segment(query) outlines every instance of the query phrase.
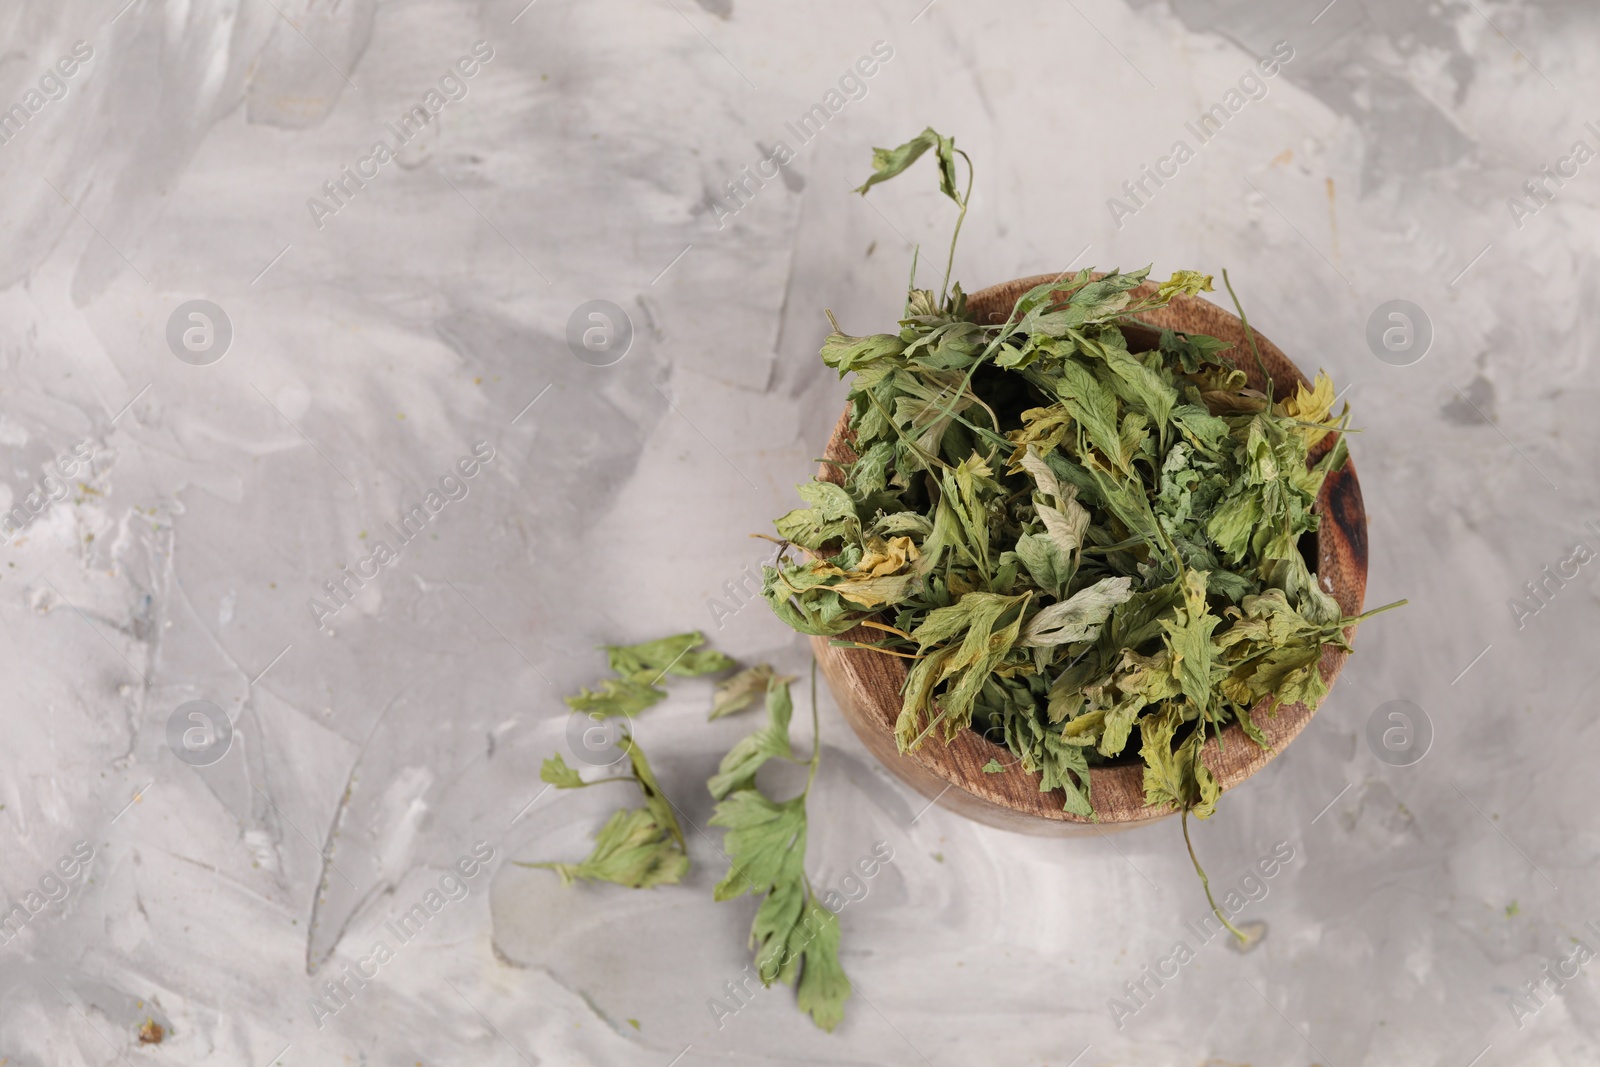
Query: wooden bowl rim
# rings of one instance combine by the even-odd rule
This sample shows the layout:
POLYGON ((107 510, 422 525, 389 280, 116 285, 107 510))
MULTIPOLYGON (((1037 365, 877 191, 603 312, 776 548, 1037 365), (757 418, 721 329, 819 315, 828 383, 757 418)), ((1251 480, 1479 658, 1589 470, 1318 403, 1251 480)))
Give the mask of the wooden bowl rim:
MULTIPOLYGON (((1152 822, 1176 814, 1173 805, 1143 805, 1143 764, 1090 768, 1090 798, 1097 817, 1089 819, 1064 811, 1064 792, 1038 790, 1038 774, 1022 771, 1009 750, 970 730, 948 743, 933 735, 918 749, 896 756, 908 765, 894 765, 877 744, 872 746, 895 773, 935 800, 956 789, 967 795, 943 805, 993 825, 1016 829, 1017 816, 1079 826, 1127 826, 1152 822), (980 770, 991 758, 1007 769, 993 776, 980 770)), ((1319 514, 1316 575, 1348 616, 1359 615, 1364 600, 1367 566, 1364 513, 1353 461, 1327 477, 1314 508, 1319 514)), ((1265 699, 1250 710, 1251 720, 1270 741, 1271 749, 1259 749, 1234 722, 1203 744, 1202 759, 1226 792, 1273 760, 1306 726, 1315 712, 1299 702, 1267 713, 1265 699)), ((1169 307, 1140 316, 1149 326, 1237 337, 1235 349, 1227 353, 1256 389, 1267 386, 1252 358, 1236 360, 1245 350, 1241 319, 1207 300, 1179 295, 1169 307), (1211 326, 1177 326, 1186 319, 1211 326)), ((882 683, 866 684, 871 676, 905 679, 904 661, 867 650, 834 646, 815 638, 814 647, 827 660, 825 673, 842 706, 848 704, 841 683, 859 694, 882 694, 882 683)), ((1035 275, 992 286, 968 295, 968 310, 992 322, 1004 322, 1017 297, 1029 289, 1066 275, 1035 275)), ((868 707, 846 709, 853 727, 868 741, 865 731, 882 732, 893 747, 893 725, 899 711, 898 685, 892 702, 873 699, 868 707)), ((1281 396, 1285 387, 1310 382, 1286 355, 1252 326, 1258 351, 1281 396)), ((829 440, 825 459, 835 461, 851 458, 848 403, 829 440)), ((1325 644, 1318 669, 1330 688, 1350 654, 1325 644)), ((861 626, 840 636, 854 643, 875 640, 872 631, 861 626)), ((818 470, 819 479, 842 483, 838 469, 825 461, 818 470)), ((1329 435, 1311 452, 1313 461, 1332 447, 1337 435, 1329 435)), ((1134 291, 1136 297, 1154 293, 1155 284, 1147 281, 1134 291)), ((1353 640, 1354 625, 1345 634, 1353 640)))

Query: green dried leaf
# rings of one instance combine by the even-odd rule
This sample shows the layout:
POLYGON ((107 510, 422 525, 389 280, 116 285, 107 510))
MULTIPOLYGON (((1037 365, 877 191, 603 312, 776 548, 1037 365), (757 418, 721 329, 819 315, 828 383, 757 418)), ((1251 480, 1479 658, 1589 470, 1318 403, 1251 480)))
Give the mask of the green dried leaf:
POLYGON ((1139 722, 1141 737, 1141 755, 1145 763, 1143 781, 1146 804, 1152 806, 1168 804, 1181 808, 1188 806, 1190 796, 1198 792, 1189 780, 1182 763, 1174 754, 1172 742, 1183 717, 1176 706, 1168 705, 1160 714, 1143 717, 1139 722))
POLYGON ((1190 335, 1164 329, 1159 338, 1159 350, 1169 361, 1176 360, 1179 368, 1186 374, 1193 375, 1204 366, 1223 366, 1221 354, 1232 347, 1230 343, 1204 335, 1190 335))
POLYGON ((1158 287, 1157 300, 1164 302, 1177 294, 1196 295, 1201 292, 1213 291, 1213 276, 1190 270, 1179 270, 1174 273, 1169 280, 1158 287))
POLYGON ((1177 388, 1167 377, 1123 350, 1106 349, 1106 362, 1113 374, 1113 387, 1124 401, 1143 413, 1160 431, 1164 441, 1167 435, 1167 428, 1178 400, 1177 388))
POLYGON ((717 805, 709 823, 728 829, 723 843, 731 865, 727 874, 715 888, 714 896, 719 902, 748 893, 765 893, 780 881, 792 880, 803 861, 806 827, 804 799, 800 798, 784 802, 771 801, 753 787, 729 794, 717 805))
POLYGON ((566 764, 563 757, 559 753, 545 759, 541 767, 540 779, 560 789, 583 787, 586 783, 582 780, 577 771, 566 764))
MULTIPOLYGON (((1070 581, 1075 569, 1071 557, 1062 551, 1061 542, 1045 533, 1019 535, 1014 554, 1023 564, 1034 583, 1052 596, 1060 596, 1070 581)), ((1003 554, 1000 564, 1005 565, 1007 560, 1003 554)))
POLYGON ((584 688, 577 694, 565 698, 565 702, 574 710, 604 717, 621 716, 631 717, 665 698, 666 692, 647 683, 627 678, 604 679, 595 690, 584 688))
POLYGON ((714 889, 715 900, 731 900, 747 893, 763 897, 750 932, 759 976, 766 986, 776 981, 797 985, 797 1002, 818 1027, 831 1032, 843 1018, 843 1004, 853 991, 838 961, 839 929, 835 917, 817 903, 804 873, 807 833, 806 802, 822 751, 817 737, 816 672, 813 664, 812 685, 813 749, 805 792, 788 801, 774 801, 755 787, 755 773, 768 758, 792 758, 787 734, 792 708, 788 679, 772 677, 767 688, 768 726, 740 742, 723 760, 719 773, 707 785, 719 802, 709 822, 727 829, 723 845, 731 868, 714 889))
POLYGON ((1132 593, 1133 580, 1127 576, 1102 579, 1072 595, 1068 599, 1049 606, 1035 614, 1024 629, 1019 644, 1025 646, 1047 646, 1094 640, 1116 606, 1128 600, 1132 593))
MULTIPOLYGON (((712 708, 708 718, 712 721, 740 712, 750 707, 767 693, 771 681, 778 677, 769 664, 759 664, 742 671, 719 683, 715 688, 712 708)), ((786 682, 793 678, 784 678, 786 682)))
POLYGON ((1087 367, 1074 360, 1067 360, 1060 365, 1057 389, 1061 404, 1083 430, 1091 444, 1114 464, 1123 451, 1116 396, 1101 383, 1087 367))
POLYGON ((921 660, 909 671, 902 708, 896 727, 896 739, 902 752, 916 746, 934 725, 942 724, 947 739, 968 726, 973 708, 981 686, 1017 640, 1028 595, 1012 596, 972 592, 950 607, 935 609, 911 635, 923 650, 964 633, 962 644, 945 649, 939 655, 921 660), (927 716, 928 696, 936 682, 950 682, 937 715, 927 716), (1010 623, 1000 621, 1010 615, 1010 623))
POLYGON ((849 372, 858 370, 880 360, 902 354, 906 343, 894 334, 878 334, 861 337, 855 337, 835 332, 826 337, 821 353, 822 362, 839 371, 841 377, 849 372))
POLYGON ((873 174, 855 191, 863 195, 874 185, 899 175, 931 148, 935 151, 939 170, 941 191, 959 204, 960 198, 957 193, 953 151, 954 143, 952 138, 943 137, 930 127, 914 138, 893 149, 873 148, 873 174))
POLYGON ((1206 601, 1206 573, 1190 571, 1185 574, 1183 581, 1184 603, 1169 620, 1163 620, 1162 625, 1166 633, 1165 644, 1170 657, 1172 673, 1183 693, 1205 720, 1209 719, 1215 695, 1212 667, 1213 655, 1211 635, 1221 620, 1209 612, 1206 601))
POLYGON ((792 705, 788 679, 775 676, 769 679, 766 694, 766 704, 769 720, 766 726, 742 739, 725 755, 720 764, 718 773, 707 782, 712 796, 720 800, 737 790, 753 789, 755 776, 762 765, 772 758, 792 759, 789 733, 792 705))
POLYGON ((797 1003, 800 1009, 810 1014, 815 1025, 830 1034, 843 1019, 843 1004, 853 994, 853 988, 838 959, 840 932, 837 916, 817 903, 813 897, 804 917, 806 921, 797 926, 789 941, 790 949, 800 948, 803 958, 797 991, 797 1003))
POLYGON ((629 758, 634 777, 657 824, 668 832, 680 850, 686 853, 686 843, 672 804, 661 790, 643 751, 632 737, 625 733, 619 743, 629 758))
POLYGON ((732 659, 715 650, 695 651, 706 641, 702 633, 695 631, 628 646, 605 646, 611 669, 620 676, 652 686, 666 673, 684 678, 720 672, 736 665, 732 659))

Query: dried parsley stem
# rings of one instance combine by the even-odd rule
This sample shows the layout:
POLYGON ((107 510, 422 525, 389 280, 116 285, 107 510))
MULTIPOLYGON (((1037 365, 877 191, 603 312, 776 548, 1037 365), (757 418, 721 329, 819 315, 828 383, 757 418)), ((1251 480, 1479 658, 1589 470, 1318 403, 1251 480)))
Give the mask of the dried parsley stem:
POLYGON ((836 640, 829 643, 833 647, 850 648, 877 652, 901 658, 919 660, 928 658, 924 655, 915 655, 896 651, 875 645, 836 640))
POLYGON ((1402 599, 1378 608, 1372 609, 1350 619, 1344 621, 1348 623, 1360 622, 1377 615, 1408 604, 1409 599, 1402 599))
POLYGON ((909 640, 912 639, 912 635, 905 631, 874 620, 862 620, 861 625, 881 630, 898 635, 909 640))
POLYGON ((1268 409, 1271 409, 1275 392, 1275 382, 1265 366, 1256 344, 1253 331, 1250 326, 1244 310, 1231 285, 1226 268, 1222 272, 1225 285, 1234 304, 1244 329, 1249 346, 1254 356, 1258 368, 1268 384, 1268 409))
POLYGON ((960 201, 960 208, 952 236, 943 286, 942 285, 940 303, 944 306, 948 290, 950 275, 953 269, 953 259, 962 223, 966 214, 975 174, 975 170, 969 155, 960 149, 953 149, 954 153, 959 155, 967 162, 969 173, 967 188, 960 201))
POLYGON ((1234 926, 1224 914, 1214 899, 1207 876, 1194 851, 1187 826, 1188 808, 1184 808, 1181 816, 1184 839, 1194 868, 1202 883, 1206 896, 1214 914, 1226 929, 1232 933, 1242 945, 1250 939, 1234 926))
POLYGON ((817 659, 812 657, 810 681, 810 696, 813 725, 813 747, 806 785, 802 796, 808 796, 820 761, 820 732, 817 693, 817 659))
MULTIPOLYGON (((901 318, 907 318, 910 314, 911 297, 915 290, 916 275, 920 252, 920 245, 913 245, 913 256, 907 290, 907 297, 901 318)), ((829 313, 830 320, 833 318, 829 313)))

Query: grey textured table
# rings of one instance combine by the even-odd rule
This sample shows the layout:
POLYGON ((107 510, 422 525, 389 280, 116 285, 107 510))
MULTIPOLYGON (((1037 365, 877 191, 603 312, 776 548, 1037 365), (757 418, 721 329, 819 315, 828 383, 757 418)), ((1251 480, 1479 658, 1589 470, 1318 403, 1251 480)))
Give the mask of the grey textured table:
POLYGON ((0 14, 0 362, 4 742, 0 752, 0 1060, 14 1064, 985 1064, 1562 1065, 1599 1060, 1593 803, 1596 588, 1594 232, 1600 191, 1594 14, 1578 5, 1141 2, 760 5, 743 0, 410 2, 23 0, 0 14), (837 1033, 815 1031, 783 989, 733 1001, 752 904, 710 901, 724 867, 703 781, 747 722, 704 723, 709 684, 685 680, 638 725, 667 790, 692 824, 690 877, 660 891, 573 888, 510 861, 576 858, 616 797, 541 792, 539 761, 568 746, 565 695, 601 674, 596 644, 702 627, 728 653, 803 673, 806 648, 747 593, 768 546, 748 538, 789 507, 839 410, 844 387, 816 361, 826 309, 863 334, 893 322, 917 242, 935 279, 953 214, 926 172, 855 198, 870 151, 932 125, 957 137, 979 168, 955 274, 969 288, 1067 266, 1229 269, 1254 323, 1309 371, 1327 368, 1354 407, 1371 545, 1370 605, 1409 596, 1410 607, 1363 627, 1354 659, 1305 735, 1197 831, 1212 877, 1267 934, 1247 955, 1195 931, 1206 910, 1175 824, 1080 842, 994 833, 924 804, 865 755, 825 694, 809 868, 829 888, 880 841, 894 856, 842 912, 843 961, 858 990, 837 1033))

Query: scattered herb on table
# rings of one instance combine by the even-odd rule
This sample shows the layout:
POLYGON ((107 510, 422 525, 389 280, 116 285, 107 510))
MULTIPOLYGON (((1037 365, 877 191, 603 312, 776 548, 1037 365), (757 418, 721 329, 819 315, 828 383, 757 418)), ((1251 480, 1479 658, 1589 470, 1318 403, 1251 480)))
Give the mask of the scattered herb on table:
POLYGON ((678 883, 689 867, 686 843, 671 804, 662 793, 643 752, 631 735, 624 731, 618 743, 630 760, 631 774, 586 781, 557 754, 545 760, 539 777, 559 789, 583 788, 613 782, 633 781, 644 795, 645 807, 618 809, 595 835, 595 847, 587 858, 576 864, 554 862, 522 863, 518 866, 555 870, 567 886, 576 880, 611 882, 636 889, 678 883))
MULTIPOLYGON (((1044 790, 1062 789, 1067 812, 1092 819, 1089 769, 1137 752, 1144 765, 1145 803, 1179 808, 1202 819, 1213 813, 1221 788, 1199 756, 1206 737, 1236 721, 1254 744, 1267 746, 1248 709, 1300 701, 1314 708, 1327 691, 1318 666, 1325 644, 1349 651, 1345 630, 1365 616, 1346 617, 1307 566, 1297 542, 1319 525, 1313 506, 1326 474, 1344 464, 1348 412, 1334 416, 1334 387, 1325 373, 1279 396, 1243 323, 1267 392, 1251 388, 1219 338, 1144 327, 1139 315, 1212 288, 1210 276, 1186 270, 1143 290, 1148 271, 1064 274, 1023 294, 1002 325, 975 322, 959 283, 934 292, 914 288, 914 279, 896 332, 851 337, 834 325, 820 358, 850 381, 848 423, 856 459, 835 465, 838 478, 798 486, 804 505, 775 521, 782 546, 806 550, 764 568, 764 595, 779 618, 801 633, 830 637, 864 626, 878 635, 866 647, 911 661, 894 735, 902 752, 971 728, 1004 744, 1044 790), (1153 346, 1130 344, 1130 331, 1155 338, 1153 346), (1331 434, 1335 440, 1314 463, 1308 457, 1331 434)), ((959 207, 950 264, 971 189, 971 160, 930 128, 896 149, 877 149, 862 194, 933 151, 941 189, 959 207), (968 164, 967 193, 957 191, 955 156, 968 164)))
POLYGON ((578 694, 565 698, 569 707, 598 717, 633 716, 665 698, 666 692, 657 685, 665 675, 692 677, 721 672, 735 666, 734 661, 722 653, 711 650, 699 650, 705 639, 697 630, 628 646, 605 646, 610 667, 616 677, 601 680, 594 691, 584 687, 578 694))
MULTIPOLYGON (((718 803, 709 823, 726 828, 725 849, 731 866, 712 894, 717 902, 749 895, 760 898, 750 936, 758 974, 765 987, 777 981, 796 986, 797 1002, 818 1027, 830 1032, 843 1020, 843 1006, 853 989, 838 960, 840 929, 836 915, 820 904, 804 870, 808 826, 806 806, 821 757, 815 663, 811 677, 812 751, 805 759, 795 758, 788 733, 793 710, 789 676, 778 675, 769 664, 756 664, 718 683, 709 717, 713 720, 742 712, 764 698, 768 723, 733 746, 706 785, 718 803), (757 773, 772 758, 807 765, 806 788, 798 796, 779 802, 756 786, 757 773)), ((631 730, 622 729, 619 744, 630 760, 631 773, 587 781, 557 753, 543 761, 540 779, 559 789, 584 788, 609 782, 633 781, 643 793, 645 807, 616 810, 596 835, 593 852, 580 863, 518 862, 519 866, 555 870, 567 886, 578 880, 610 882, 636 889, 679 883, 689 867, 686 843, 671 801, 665 796, 631 730)), ((631 718, 667 696, 654 686, 666 675, 697 676, 722 672, 738 665, 720 652, 699 649, 705 639, 697 631, 630 646, 605 646, 614 676, 567 699, 568 705, 600 722, 613 715, 631 718)))
POLYGON ((734 675, 716 686, 712 708, 708 720, 715 720, 741 711, 751 706, 768 692, 775 677, 773 668, 766 664, 758 664, 734 675))
MULTIPOLYGON (((686 843, 671 803, 661 791, 644 753, 629 730, 623 728, 617 744, 630 760, 630 774, 587 781, 558 754, 545 760, 539 777, 558 789, 575 789, 612 782, 633 781, 645 799, 645 807, 618 809, 595 835, 595 847, 586 859, 576 864, 553 862, 523 863, 519 866, 556 870, 565 885, 575 880, 612 882, 637 889, 678 883, 689 867, 686 843)), ((722 672, 736 665, 730 657, 712 650, 700 650, 706 639, 698 632, 688 632, 628 646, 604 646, 614 676, 565 699, 568 705, 599 723, 613 716, 633 717, 666 697, 666 691, 655 686, 667 675, 690 677, 722 672)))

